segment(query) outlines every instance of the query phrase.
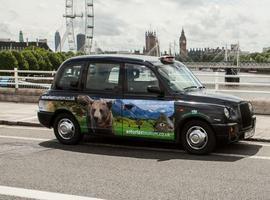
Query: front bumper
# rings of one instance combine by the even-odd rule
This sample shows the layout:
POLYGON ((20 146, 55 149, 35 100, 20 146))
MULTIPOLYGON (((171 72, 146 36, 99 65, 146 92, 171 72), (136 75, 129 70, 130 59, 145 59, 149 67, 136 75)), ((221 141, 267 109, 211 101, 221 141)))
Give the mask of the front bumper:
POLYGON ((225 140, 229 142, 240 141, 238 140, 247 139, 253 137, 255 133, 256 122, 256 118, 257 117, 253 116, 251 126, 244 129, 242 129, 240 124, 238 123, 221 124, 217 124, 213 125, 213 128, 216 134, 218 140, 225 140))
POLYGON ((40 111, 36 114, 38 115, 38 119, 41 125, 45 126, 43 127, 51 128, 52 124, 52 121, 54 113, 40 111))

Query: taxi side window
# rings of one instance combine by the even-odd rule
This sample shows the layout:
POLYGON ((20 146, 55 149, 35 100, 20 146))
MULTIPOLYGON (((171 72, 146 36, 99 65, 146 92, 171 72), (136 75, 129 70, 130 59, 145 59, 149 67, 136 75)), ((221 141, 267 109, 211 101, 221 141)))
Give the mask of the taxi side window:
POLYGON ((126 64, 126 73, 127 87, 127 91, 131 93, 148 93, 147 88, 149 86, 154 86, 158 88, 159 88, 159 84, 158 80, 156 76, 148 67, 141 65, 130 64, 126 64))
POLYGON ((100 63, 91 63, 88 68, 86 87, 87 90, 102 91, 111 91, 117 88, 119 84, 119 82, 120 64, 100 63))
POLYGON ((80 64, 73 64, 68 66, 64 69, 60 78, 57 84, 57 88, 60 89, 77 89, 79 85, 80 76, 82 67, 84 65, 80 64))

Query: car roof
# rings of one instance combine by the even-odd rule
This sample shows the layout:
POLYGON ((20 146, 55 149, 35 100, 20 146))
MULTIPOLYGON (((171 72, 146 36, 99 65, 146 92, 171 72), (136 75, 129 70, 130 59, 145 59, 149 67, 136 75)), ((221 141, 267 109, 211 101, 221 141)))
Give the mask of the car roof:
POLYGON ((69 61, 84 60, 94 59, 95 60, 111 60, 128 61, 142 62, 147 61, 153 63, 160 62, 159 57, 149 56, 142 55, 122 54, 101 54, 99 55, 89 55, 73 57, 74 58, 69 59, 69 61))

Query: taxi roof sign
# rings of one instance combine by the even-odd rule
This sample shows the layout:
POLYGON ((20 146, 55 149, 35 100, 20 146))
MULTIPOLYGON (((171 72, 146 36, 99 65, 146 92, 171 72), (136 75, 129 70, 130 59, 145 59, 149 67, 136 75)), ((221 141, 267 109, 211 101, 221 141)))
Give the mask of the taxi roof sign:
POLYGON ((160 57, 160 61, 164 64, 173 64, 175 61, 175 57, 173 56, 168 55, 160 57))

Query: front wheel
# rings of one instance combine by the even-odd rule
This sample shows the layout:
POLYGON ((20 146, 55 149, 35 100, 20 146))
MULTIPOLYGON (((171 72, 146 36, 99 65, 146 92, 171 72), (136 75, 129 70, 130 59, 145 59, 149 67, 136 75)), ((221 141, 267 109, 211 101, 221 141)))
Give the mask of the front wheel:
POLYGON ((77 144, 82 140, 83 136, 81 133, 79 125, 77 121, 71 114, 63 113, 61 114, 60 114, 55 118, 54 125, 54 132, 56 137, 60 143, 68 145, 73 145, 77 144))
POLYGON ((190 153, 195 154, 201 155, 210 153, 215 149, 216 143, 216 138, 214 133, 210 126, 206 123, 202 121, 197 120, 193 120, 188 122, 184 125, 184 127, 181 136, 181 138, 182 144, 185 150, 190 153))

